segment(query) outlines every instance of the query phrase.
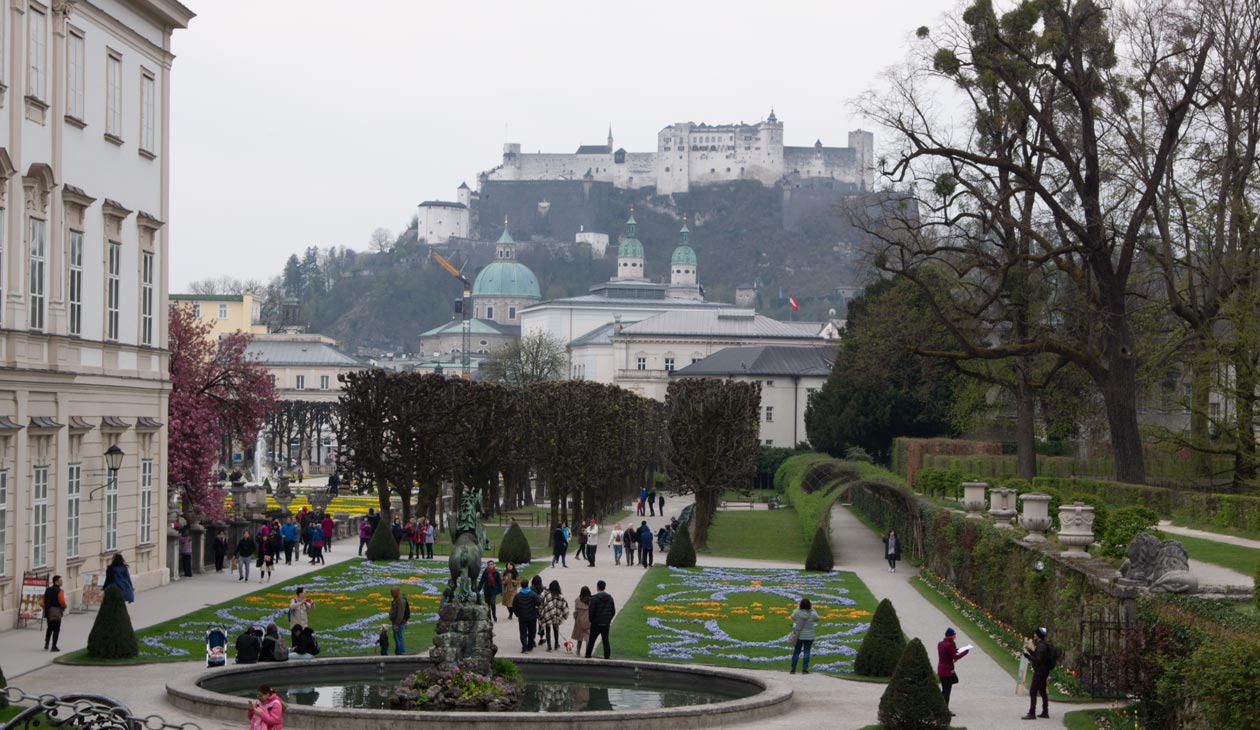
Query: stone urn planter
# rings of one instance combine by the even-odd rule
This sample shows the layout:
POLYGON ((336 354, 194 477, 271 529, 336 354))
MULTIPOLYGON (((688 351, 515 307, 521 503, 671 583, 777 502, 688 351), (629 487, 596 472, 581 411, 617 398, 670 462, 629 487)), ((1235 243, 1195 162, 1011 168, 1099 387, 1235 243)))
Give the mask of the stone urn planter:
POLYGON ((331 496, 325 491, 313 491, 308 493, 307 500, 314 512, 319 513, 323 512, 331 500, 331 496))
POLYGON ((995 520, 995 526, 1002 528, 1010 528, 1012 519, 1018 515, 1016 503, 1017 490, 1009 488, 998 488, 990 491, 990 506, 989 515, 995 520))
POLYGON ((280 507, 282 515, 286 516, 290 515, 289 504, 294 500, 294 495, 289 486, 289 481, 282 478, 279 482, 279 486, 275 489, 274 496, 275 500, 280 507))
POLYGON ((1076 501, 1073 505, 1061 505, 1059 514, 1060 522, 1060 530, 1058 536, 1059 543, 1066 547, 1061 557, 1078 558, 1089 558, 1086 548, 1094 541, 1092 526, 1095 516, 1093 507, 1076 501))
POLYGON ((1040 493, 1029 493, 1022 496, 1023 512, 1019 519, 1019 525, 1030 533, 1025 538, 1027 542, 1037 543, 1046 541, 1045 533, 1053 524, 1048 512, 1051 495, 1040 493))
POLYGON ((983 519, 983 512, 986 505, 985 494, 988 484, 983 482, 964 482, 962 486, 964 490, 964 495, 962 503, 968 514, 968 519, 983 519))

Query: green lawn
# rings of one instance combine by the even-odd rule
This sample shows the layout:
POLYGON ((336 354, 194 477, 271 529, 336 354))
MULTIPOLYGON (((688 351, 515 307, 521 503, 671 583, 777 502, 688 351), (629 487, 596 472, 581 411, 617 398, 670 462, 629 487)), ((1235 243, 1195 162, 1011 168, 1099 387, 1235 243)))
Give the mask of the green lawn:
POLYGON ((808 548, 801 534, 800 522, 794 509, 786 507, 774 510, 722 511, 715 513, 713 522, 710 526, 707 548, 698 551, 702 554, 723 557, 783 561, 803 566, 808 548))
POLYGON ((1192 559, 1225 567, 1249 576, 1254 576, 1257 566, 1260 562, 1260 549, 1245 547, 1201 538, 1169 534, 1164 536, 1177 541, 1184 546, 1192 559))
MULTIPOLYGON (((59 657, 58 663, 128 664, 182 661, 204 657, 206 632, 213 627, 225 629, 230 647, 246 626, 263 626, 272 621, 281 628, 282 636, 287 636, 287 608, 294 589, 301 584, 316 604, 309 617, 323 656, 373 655, 381 624, 387 623, 391 586, 399 586, 411 605, 411 619, 405 630, 406 653, 425 653, 431 644, 437 609, 450 572, 445 561, 398 561, 382 563, 352 560, 268 586, 252 593, 137 631, 141 654, 134 659, 117 661, 92 660, 83 649, 59 657)), ((541 569, 542 563, 538 561, 522 573, 523 580, 541 569)))
POLYGON ((821 616, 816 632, 811 671, 851 675, 853 660, 877 603, 863 583, 853 573, 821 573, 790 569, 705 568, 675 569, 658 566, 651 569, 617 615, 612 631, 615 658, 706 664, 742 668, 787 669, 793 647, 786 641, 791 628, 790 615, 801 597, 809 597, 821 616))
POLYGON ((1130 706, 1109 710, 1079 710, 1066 713, 1063 717, 1064 724, 1067 730, 1097 730, 1102 727, 1111 730, 1136 730, 1141 727, 1135 704, 1130 706))

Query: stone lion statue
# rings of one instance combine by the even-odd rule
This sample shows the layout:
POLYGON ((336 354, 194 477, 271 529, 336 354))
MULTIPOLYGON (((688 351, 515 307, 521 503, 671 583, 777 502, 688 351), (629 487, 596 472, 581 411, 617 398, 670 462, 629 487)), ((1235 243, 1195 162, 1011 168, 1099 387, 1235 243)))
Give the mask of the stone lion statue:
POLYGON ((1125 580, 1148 586, 1152 592, 1169 593, 1190 593, 1198 589, 1198 580, 1189 570, 1188 555, 1184 547, 1175 540, 1161 540, 1149 533, 1144 532, 1137 534, 1126 550, 1126 558, 1119 570, 1125 580))

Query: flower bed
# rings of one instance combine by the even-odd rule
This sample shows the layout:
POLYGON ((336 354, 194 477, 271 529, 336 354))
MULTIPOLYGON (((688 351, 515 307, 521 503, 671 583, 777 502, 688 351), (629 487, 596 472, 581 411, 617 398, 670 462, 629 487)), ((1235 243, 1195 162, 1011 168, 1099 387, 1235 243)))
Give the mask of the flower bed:
MULTIPOLYGON (((946 600, 960 613, 982 630, 1003 649, 1017 659, 1022 656, 1023 645, 1028 637, 1022 635, 1015 627, 1003 622, 982 606, 965 597, 941 577, 925 567, 921 567, 917 579, 946 600)), ((1079 681, 1077 672, 1060 666, 1051 671, 1051 682, 1055 689, 1064 696, 1073 697, 1083 696, 1085 693, 1079 681)))
POLYGON ((770 570, 711 568, 655 568, 643 581, 614 625, 614 643, 619 657, 759 668, 772 664, 787 665, 793 648, 787 639, 791 629, 790 616, 802 597, 809 598, 820 615, 812 652, 811 670, 851 674, 853 662, 875 606, 874 598, 853 573, 814 573, 785 569, 770 570))

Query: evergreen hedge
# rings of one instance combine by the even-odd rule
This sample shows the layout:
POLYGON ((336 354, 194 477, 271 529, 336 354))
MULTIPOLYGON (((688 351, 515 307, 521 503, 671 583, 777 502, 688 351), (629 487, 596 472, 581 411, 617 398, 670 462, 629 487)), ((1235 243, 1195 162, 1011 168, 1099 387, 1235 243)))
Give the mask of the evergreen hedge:
POLYGON ((498 560, 501 565, 511 562, 517 565, 531 562, 532 556, 531 550, 527 540, 522 530, 518 524, 513 523, 502 539, 498 553, 498 560))
POLYGON ((7 682, 1 666, 0 668, 0 709, 5 709, 9 707, 9 702, 4 692, 4 691, 7 686, 7 682))
POLYGON ((925 647, 919 639, 915 637, 906 647, 881 698, 878 711, 879 723, 887 730, 913 730, 948 727, 950 714, 943 697, 936 672, 932 669, 925 647))
POLYGON ((90 657, 100 659, 118 659, 135 657, 138 653, 138 644, 121 590, 116 586, 112 585, 105 589, 102 603, 88 637, 87 652, 90 657))
POLYGON ((878 605, 869 628, 862 641, 854 663, 854 671, 858 674, 877 677, 888 677, 892 675, 905 651, 907 642, 894 606, 886 597, 878 605))
POLYGON ((400 556, 399 546, 392 535, 390 527, 390 519, 387 513, 383 513, 369 541, 366 552, 366 558, 371 561, 387 561, 398 560, 400 556))
POLYGON ((804 564, 805 570, 812 571, 830 572, 834 566, 834 557, 828 534, 822 525, 819 525, 815 532, 812 543, 804 564))
POLYGON ((683 524, 675 535, 669 549, 666 554, 666 564, 670 567, 696 567, 696 552, 689 533, 689 525, 683 524))

